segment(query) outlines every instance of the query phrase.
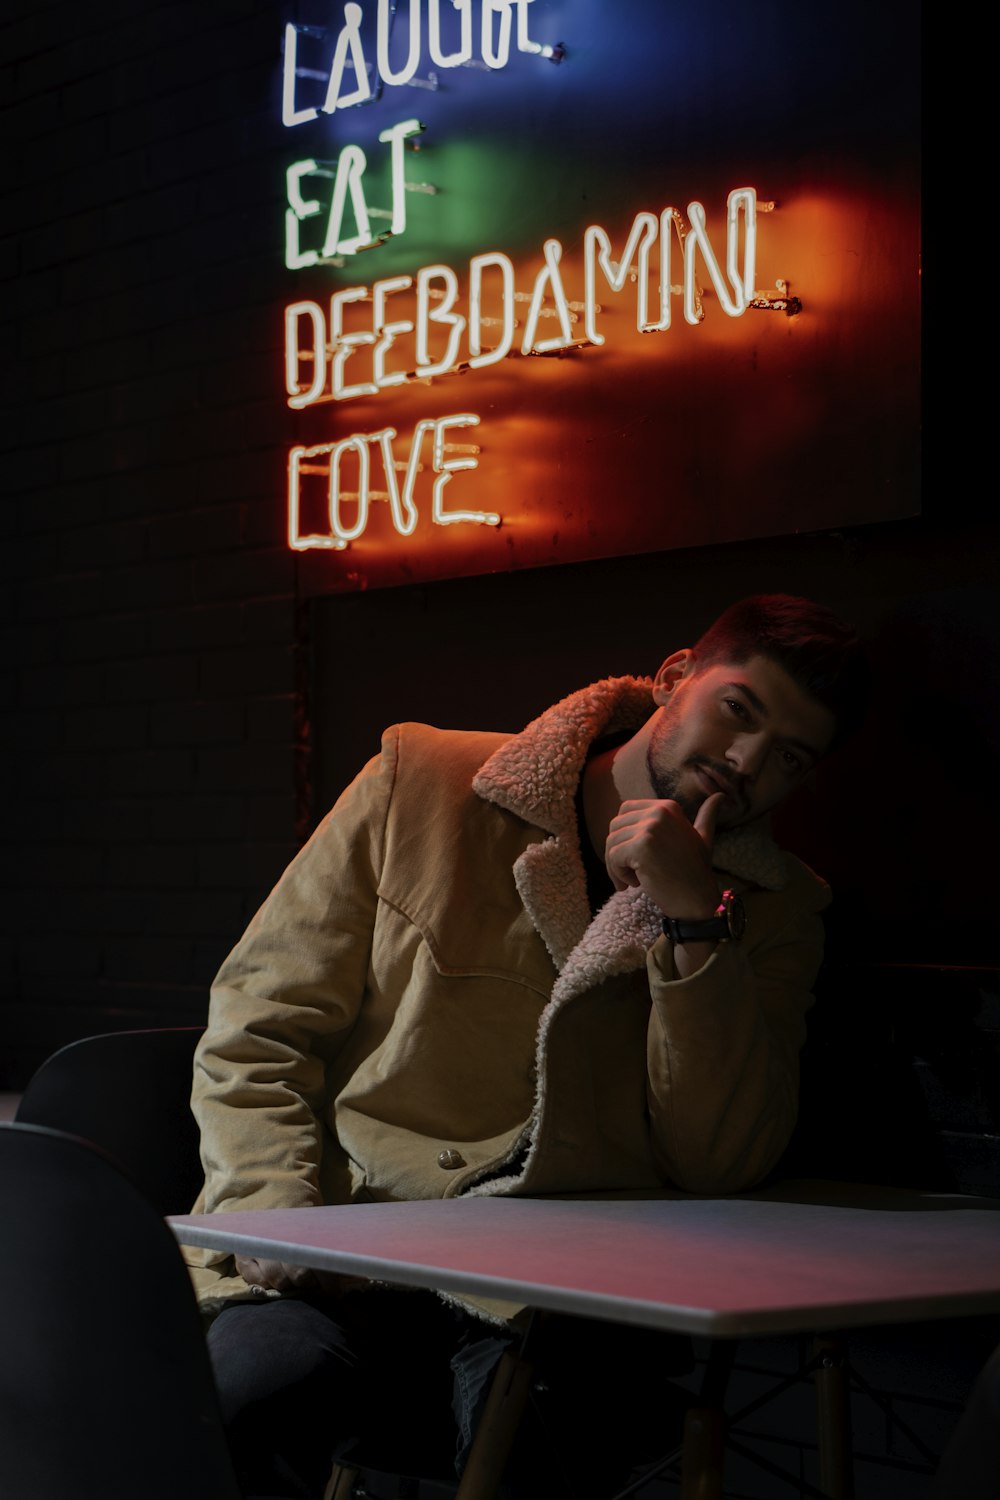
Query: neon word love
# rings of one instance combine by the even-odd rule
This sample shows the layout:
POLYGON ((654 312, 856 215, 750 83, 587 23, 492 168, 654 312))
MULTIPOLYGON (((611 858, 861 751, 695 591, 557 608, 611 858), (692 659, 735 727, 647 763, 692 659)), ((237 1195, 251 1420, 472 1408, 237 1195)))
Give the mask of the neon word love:
POLYGON ((369 434, 357 433, 333 443, 292 447, 288 458, 288 542, 293 550, 322 549, 343 550, 367 529, 372 500, 385 501, 389 504, 393 526, 402 537, 412 535, 419 517, 413 494, 425 436, 433 431, 432 456, 433 482, 431 516, 433 524, 471 523, 498 526, 502 518, 494 512, 444 509, 444 489, 456 472, 477 468, 478 457, 446 457, 447 452, 478 455, 478 446, 445 443, 447 429, 478 426, 479 416, 466 412, 433 419, 422 419, 416 423, 406 463, 396 461, 392 447, 397 431, 392 426, 369 434), (301 533, 301 481, 304 474, 326 477, 329 533, 301 533), (349 492, 342 488, 341 471, 346 456, 352 454, 357 466, 357 489, 349 492), (377 448, 387 488, 377 491, 371 488, 371 449, 377 448), (357 506, 353 525, 344 521, 342 507, 345 500, 357 506), (401 488, 396 473, 401 470, 405 473, 401 488))

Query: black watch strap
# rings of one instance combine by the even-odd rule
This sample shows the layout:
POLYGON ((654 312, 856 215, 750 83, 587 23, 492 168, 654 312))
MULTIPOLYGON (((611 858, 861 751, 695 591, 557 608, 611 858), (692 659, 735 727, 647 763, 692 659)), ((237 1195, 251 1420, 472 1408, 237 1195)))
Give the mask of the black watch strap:
POLYGON ((710 941, 738 941, 744 933, 746 924, 745 912, 741 898, 730 890, 726 890, 714 915, 710 918, 694 920, 673 918, 665 915, 662 920, 662 929, 666 936, 676 944, 710 941))

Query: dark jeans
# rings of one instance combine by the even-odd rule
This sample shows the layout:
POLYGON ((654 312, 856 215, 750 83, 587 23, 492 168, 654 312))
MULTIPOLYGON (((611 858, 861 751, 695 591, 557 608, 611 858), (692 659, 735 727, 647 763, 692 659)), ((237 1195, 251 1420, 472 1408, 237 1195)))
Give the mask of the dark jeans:
MULTIPOLYGON (((431 1479, 452 1480, 461 1473, 495 1368, 513 1336, 423 1291, 374 1287, 331 1298, 282 1297, 232 1305, 219 1315, 209 1330, 208 1345, 237 1476, 247 1500, 321 1500, 333 1461, 431 1479)), ((604 1500, 625 1482, 635 1462, 667 1450, 676 1440, 681 1418, 666 1377, 691 1365, 687 1340, 561 1316, 544 1325, 536 1353, 537 1386, 523 1420, 505 1478, 503 1494, 510 1499, 604 1500)))

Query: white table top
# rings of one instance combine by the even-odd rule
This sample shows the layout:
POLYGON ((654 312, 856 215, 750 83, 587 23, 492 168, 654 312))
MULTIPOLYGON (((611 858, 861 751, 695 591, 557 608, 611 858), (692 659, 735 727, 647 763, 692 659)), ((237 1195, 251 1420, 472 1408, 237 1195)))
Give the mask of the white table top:
POLYGON ((445 1291, 505 1299, 547 1309, 715 1337, 801 1332, 1000 1311, 1000 1201, 823 1182, 785 1182, 756 1193, 714 1199, 675 1193, 547 1198, 482 1198, 173 1216, 167 1221, 180 1242, 445 1291))

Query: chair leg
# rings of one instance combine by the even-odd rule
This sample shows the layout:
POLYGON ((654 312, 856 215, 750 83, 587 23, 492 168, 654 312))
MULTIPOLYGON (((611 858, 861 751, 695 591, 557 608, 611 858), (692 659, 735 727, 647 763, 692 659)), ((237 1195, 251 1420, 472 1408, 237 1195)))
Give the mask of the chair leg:
POLYGON ((523 1350, 517 1352, 509 1350, 503 1355, 493 1379, 484 1411, 477 1428, 456 1496, 456 1500, 494 1500, 507 1459, 529 1394, 534 1374, 534 1361, 526 1357, 523 1350))
POLYGON ((683 1438, 681 1479, 681 1500, 721 1500, 723 1490, 725 1417, 724 1408, 726 1392, 737 1349, 736 1341, 716 1341, 711 1345, 698 1399, 686 1413, 683 1438))
POLYGON ((335 1463, 324 1493, 324 1500, 351 1500, 354 1484, 361 1470, 340 1465, 335 1463))
POLYGON ((714 1407, 693 1407, 686 1411, 683 1438, 681 1484, 681 1500, 722 1500, 723 1460, 723 1420, 721 1411, 714 1407))

